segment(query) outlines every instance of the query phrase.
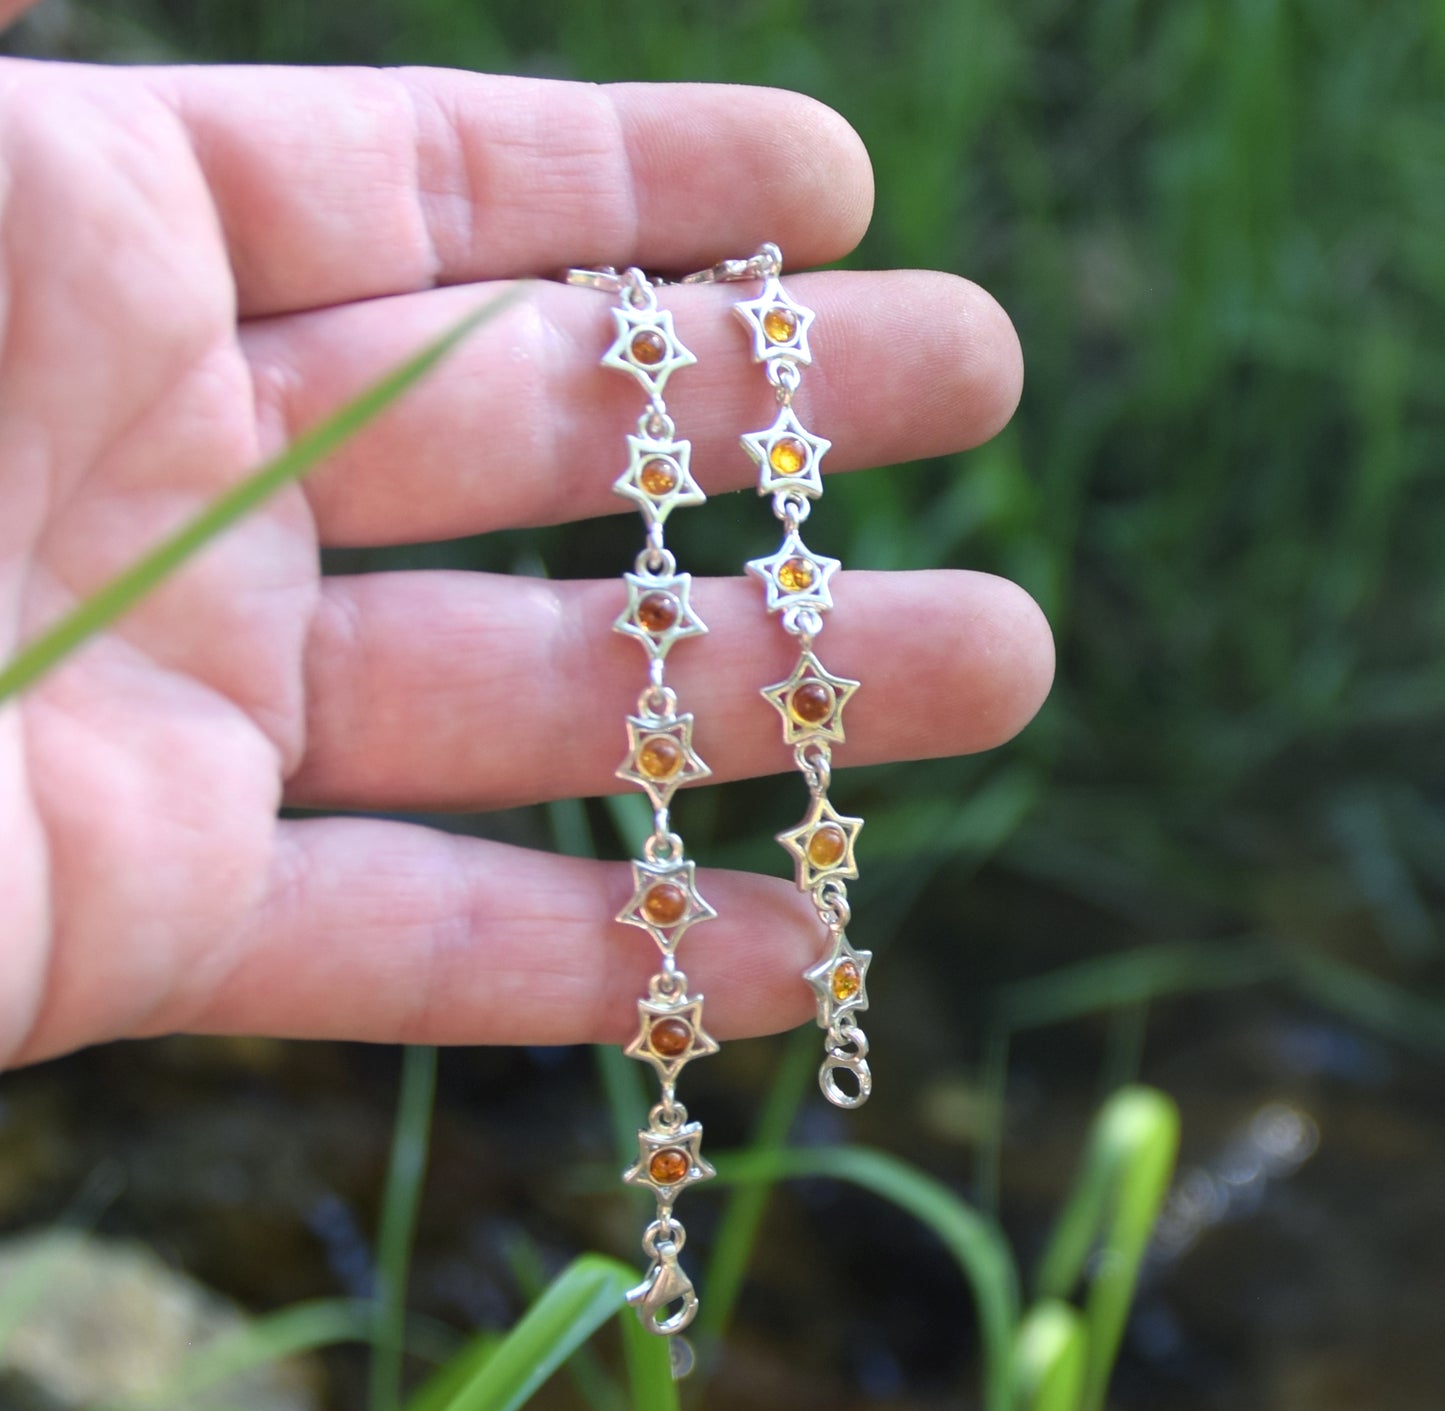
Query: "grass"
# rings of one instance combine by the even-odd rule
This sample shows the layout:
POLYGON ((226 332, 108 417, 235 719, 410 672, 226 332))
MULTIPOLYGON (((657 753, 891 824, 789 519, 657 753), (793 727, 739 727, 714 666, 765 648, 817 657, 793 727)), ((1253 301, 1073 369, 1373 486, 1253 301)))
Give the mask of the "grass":
MULTIPOLYGON (((1117 1070, 1126 1076, 1150 1043, 1149 1015, 1213 992, 1266 983, 1298 1003, 1436 1056, 1445 1026, 1440 908, 1445 889, 1445 806, 1441 802, 1445 616, 1438 545, 1445 516, 1445 184, 1445 11, 1438 5, 1360 7, 1343 0, 1224 0, 1212 6, 1142 6, 1134 0, 936 0, 915 4, 619 0, 619 4, 356 0, 349 4, 146 3, 78 6, 91 33, 140 32, 159 53, 234 60, 439 63, 590 78, 699 78, 784 84, 834 103, 865 135, 878 170, 878 218, 855 264, 924 264, 968 273, 996 293, 1020 327, 1030 380, 1015 426, 986 449, 911 470, 851 476, 828 490, 830 542, 850 565, 949 564, 990 569, 1020 580, 1045 606, 1060 641, 1060 677, 1050 706, 1018 744, 994 758, 870 770, 841 784, 868 819, 871 873, 858 895, 870 945, 925 992, 948 990, 957 961, 915 940, 967 928, 972 995, 948 1010, 954 1061, 989 1059, 989 1085, 1001 1113, 1010 1036, 1022 1029, 1118 1014, 1117 1070)), ((1018 1342, 1038 1375, 1021 1394, 1042 1409, 1098 1394, 1085 1316, 1052 1296, 1031 1306, 1018 1342)), ((792 780, 721 803, 688 837, 695 853, 741 865, 775 865, 755 818, 783 816, 795 801, 792 780)), ((714 523, 677 532, 680 555, 703 570, 728 572, 757 549, 749 531, 714 523)), ((593 530, 566 527, 517 537, 547 563, 607 561, 593 530)), ((730 1303, 753 1214, 738 1206, 717 1275, 730 1303)), ((522 552, 510 541, 462 545, 451 562, 488 567, 522 552)), ((987 1207, 1001 1126, 985 1131, 981 1194, 987 1207)), ((614 1064, 608 1080, 620 1103, 629 1080, 614 1064)))

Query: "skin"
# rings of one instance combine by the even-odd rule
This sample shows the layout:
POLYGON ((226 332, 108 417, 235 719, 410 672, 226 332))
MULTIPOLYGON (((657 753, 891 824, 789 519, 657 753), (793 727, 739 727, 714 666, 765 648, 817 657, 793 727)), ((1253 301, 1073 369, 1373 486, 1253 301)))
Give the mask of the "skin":
MULTIPOLYGON (((482 808, 607 791, 644 668, 641 651, 610 631, 619 585, 438 573, 319 579, 318 547, 426 540, 617 511, 615 457, 640 408, 637 387, 596 365, 611 329, 607 295, 548 282, 476 336, 421 387, 305 484, 275 499, 0 716, 0 1064, 23 1064, 103 1040, 180 1031, 464 1043, 619 1041, 656 958, 640 933, 609 921, 632 893, 627 866, 562 859, 374 818, 277 819, 282 803, 357 809, 482 808)), ((116 70, 9 60, 0 62, 0 623, 7 654, 289 439, 511 278, 595 263, 687 272, 776 239, 792 270, 843 256, 867 225, 873 180, 860 140, 836 114, 797 94, 688 85, 596 87, 436 71, 116 70)), ((819 312, 800 414, 834 442, 829 472, 975 446, 1006 423, 1021 390, 1021 357, 1010 322, 984 291, 951 275, 893 272, 788 275, 790 293, 819 312)), ((979 573, 840 574, 824 652, 831 668, 866 683, 849 710, 847 764, 983 750, 1010 738, 1040 706, 1053 672, 1048 627, 1022 590, 979 573)), ((765 1033, 806 1020, 812 1005, 797 973, 816 957, 818 925, 789 881, 699 869, 699 888, 721 915, 685 942, 683 960, 717 1038, 765 1033)), ((669 679, 698 717, 696 743, 718 782, 776 770, 788 761, 758 686, 789 673, 791 644, 761 612, 755 583, 699 580, 693 600, 713 632, 669 657, 669 679)), ((772 405, 728 310, 740 287, 668 288, 664 301, 700 362, 670 383, 669 402, 708 493, 743 487, 752 472, 734 440, 772 405)))

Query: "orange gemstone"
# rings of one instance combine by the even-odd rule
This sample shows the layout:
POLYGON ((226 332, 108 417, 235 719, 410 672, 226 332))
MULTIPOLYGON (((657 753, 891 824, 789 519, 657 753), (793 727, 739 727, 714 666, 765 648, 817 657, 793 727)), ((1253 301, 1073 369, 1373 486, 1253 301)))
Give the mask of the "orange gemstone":
POLYGON ((815 866, 821 868, 831 868, 845 859, 847 851, 847 839, 843 830, 835 824, 825 823, 817 827, 808 839, 806 851, 809 861, 815 866))
POLYGON ((645 739, 638 750, 637 761, 639 771, 650 779, 666 779, 674 775, 681 769, 684 759, 684 752, 677 740, 668 735, 655 735, 645 739))
POLYGON ((844 960, 834 969, 831 982, 831 990, 836 1001, 844 1002, 856 996, 861 988, 861 976, 857 966, 851 961, 844 960))
POLYGON ((642 597, 638 604, 636 613, 638 622, 647 632, 662 633, 676 625, 680 617, 680 603, 673 595, 661 592, 651 592, 642 597))
POLYGON ((684 1053, 691 1047, 693 1034, 691 1026, 679 1018, 664 1018, 653 1023, 649 1032, 649 1045, 655 1054, 668 1058, 676 1057, 684 1053))
POLYGON ((788 700, 790 713, 801 723, 816 725, 827 720, 833 711, 836 698, 833 689, 825 682, 814 679, 802 682, 793 691, 788 700))
POLYGON ((637 331, 630 343, 631 358, 636 362, 648 367, 653 367, 663 361, 667 350, 666 341, 660 333, 651 329, 637 331))
POLYGON ((792 339, 797 331, 798 323, 797 317, 792 311, 785 308, 774 307, 768 310, 763 316, 763 326, 765 334, 770 341, 776 344, 783 344, 792 339))
POLYGON ((648 1167, 650 1178, 659 1185, 670 1185, 682 1180, 687 1174, 691 1164, 685 1151, 677 1148, 665 1148, 654 1153, 650 1159, 648 1167))
POLYGON ((797 475, 807 463, 808 454, 806 445, 796 437, 784 436, 774 442, 769 451, 768 459, 773 470, 780 475, 789 476, 797 475))
POLYGON ((678 485, 678 472, 676 464, 669 459, 661 457, 652 457, 644 463, 639 474, 639 479, 643 489, 651 496, 659 497, 672 491, 678 485))
POLYGON ((800 557, 786 559, 779 567, 777 576, 780 587, 789 592, 798 592, 805 591, 813 585, 815 578, 815 566, 811 561, 800 557))
POLYGON ((654 924, 662 926, 674 925, 684 917, 688 908, 688 896, 684 888, 672 883, 661 882, 652 886, 643 896, 641 907, 644 916, 654 924))

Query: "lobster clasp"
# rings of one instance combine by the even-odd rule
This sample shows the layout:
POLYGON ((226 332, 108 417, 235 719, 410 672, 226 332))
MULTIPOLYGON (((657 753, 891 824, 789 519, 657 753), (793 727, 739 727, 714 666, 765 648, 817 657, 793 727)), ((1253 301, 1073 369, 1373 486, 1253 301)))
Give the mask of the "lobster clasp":
POLYGON ((679 1333, 689 1326, 698 1311, 698 1301, 692 1282, 678 1263, 679 1245, 671 1241, 659 1239, 654 1244, 654 1261, 645 1280, 626 1294, 627 1301, 635 1307, 639 1318, 648 1331, 659 1335, 668 1336, 679 1333), (672 1314, 663 1316, 668 1307, 674 1304, 680 1305, 672 1314))

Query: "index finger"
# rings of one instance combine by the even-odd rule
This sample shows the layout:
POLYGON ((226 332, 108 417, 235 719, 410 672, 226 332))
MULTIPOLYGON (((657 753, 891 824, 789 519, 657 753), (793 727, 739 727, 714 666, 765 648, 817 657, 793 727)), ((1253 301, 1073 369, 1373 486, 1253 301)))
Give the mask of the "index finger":
POLYGON ((808 97, 779 90, 702 84, 588 84, 428 69, 348 70, 177 68, 134 71, 182 118, 209 184, 236 275, 241 315, 273 314, 450 284, 554 271, 564 265, 610 264, 687 271, 777 240, 795 265, 832 261, 849 251, 865 230, 872 206, 872 174, 861 140, 837 113, 808 97))

